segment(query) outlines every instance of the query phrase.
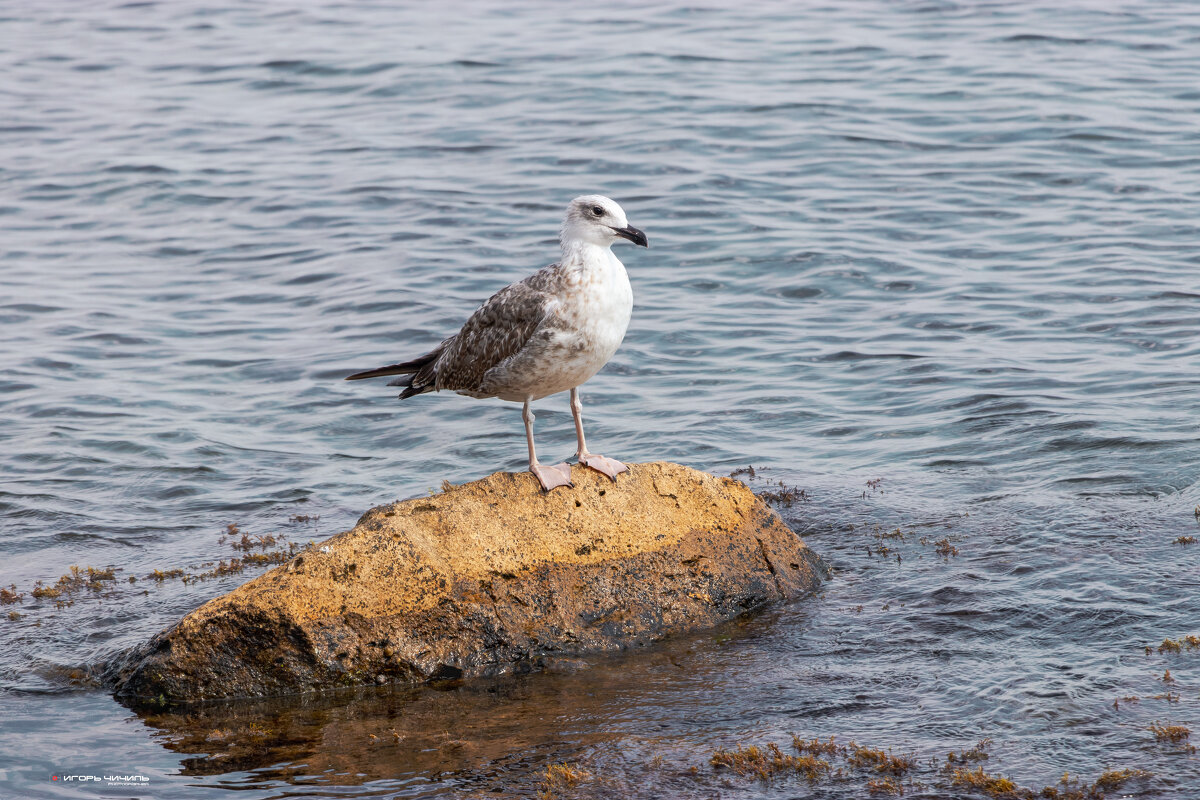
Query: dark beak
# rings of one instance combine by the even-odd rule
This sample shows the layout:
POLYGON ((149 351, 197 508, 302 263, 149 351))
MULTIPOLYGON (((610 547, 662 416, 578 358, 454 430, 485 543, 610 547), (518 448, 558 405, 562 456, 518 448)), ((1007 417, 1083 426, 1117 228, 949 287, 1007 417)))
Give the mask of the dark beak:
POLYGON ((638 229, 631 226, 623 228, 613 228, 614 232, 619 236, 628 240, 637 245, 644 247, 648 247, 647 239, 644 233, 638 229))

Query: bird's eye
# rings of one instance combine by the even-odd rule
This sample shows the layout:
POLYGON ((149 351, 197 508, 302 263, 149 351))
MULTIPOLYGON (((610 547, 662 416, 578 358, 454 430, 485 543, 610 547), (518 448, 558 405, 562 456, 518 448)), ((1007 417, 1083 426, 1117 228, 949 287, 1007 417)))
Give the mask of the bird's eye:
POLYGON ((604 211, 602 207, 594 206, 591 210, 592 214, 597 217, 600 217, 604 215, 604 211))

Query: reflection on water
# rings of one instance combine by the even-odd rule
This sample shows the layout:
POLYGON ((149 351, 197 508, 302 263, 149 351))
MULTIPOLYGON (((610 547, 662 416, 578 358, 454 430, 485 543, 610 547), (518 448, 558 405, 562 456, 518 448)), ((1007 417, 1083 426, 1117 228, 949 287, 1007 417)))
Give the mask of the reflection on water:
MULTIPOLYGON (((143 720, 166 747, 183 755, 181 762, 185 775, 217 775, 252 772, 255 785, 318 781, 323 785, 370 785, 373 792, 406 790, 416 793, 436 787, 495 792, 539 784, 548 763, 589 764, 592 770, 619 752, 625 758, 644 761, 639 771, 649 772, 657 737, 639 734, 627 742, 628 729, 642 729, 653 715, 665 717, 657 723, 666 731, 665 709, 653 710, 665 693, 685 696, 710 691, 713 678, 687 642, 677 642, 620 661, 603 658, 564 664, 549 674, 453 687, 410 689, 383 687, 299 698, 209 706, 181 713, 144 714, 143 720)), ((719 638, 729 642, 745 624, 733 624, 719 638)))

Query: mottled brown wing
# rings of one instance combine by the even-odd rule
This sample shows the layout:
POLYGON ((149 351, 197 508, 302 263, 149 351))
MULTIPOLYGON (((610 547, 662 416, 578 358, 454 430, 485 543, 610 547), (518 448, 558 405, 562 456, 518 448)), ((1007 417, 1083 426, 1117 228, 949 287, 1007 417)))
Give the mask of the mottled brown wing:
POLYGON ((509 285, 495 294, 470 317, 437 362, 436 388, 470 392, 478 389, 486 372, 521 350, 540 327, 555 303, 553 296, 533 286, 536 275, 523 281, 509 285))

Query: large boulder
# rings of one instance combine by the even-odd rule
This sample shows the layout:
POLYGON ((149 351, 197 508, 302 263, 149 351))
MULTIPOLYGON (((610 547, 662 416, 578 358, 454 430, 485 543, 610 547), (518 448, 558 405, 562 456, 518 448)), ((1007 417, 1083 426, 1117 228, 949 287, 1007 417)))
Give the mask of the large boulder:
POLYGON ((410 683, 530 671, 553 659, 646 644, 675 633, 707 627, 769 603, 808 594, 818 585, 821 569, 815 556, 775 513, 740 482, 669 463, 635 464, 615 482, 587 468, 573 468, 574 487, 543 493, 531 473, 501 473, 433 495, 370 509, 352 529, 299 553, 291 561, 207 603, 133 653, 114 669, 117 697, 131 703, 178 704, 222 698, 278 695, 365 683, 410 683))

